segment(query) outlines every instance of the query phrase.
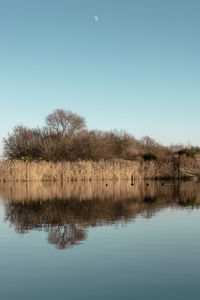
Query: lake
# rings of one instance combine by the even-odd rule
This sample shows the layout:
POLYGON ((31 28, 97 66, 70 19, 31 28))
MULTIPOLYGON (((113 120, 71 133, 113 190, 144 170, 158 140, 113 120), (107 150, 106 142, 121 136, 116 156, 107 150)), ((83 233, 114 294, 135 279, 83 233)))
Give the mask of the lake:
POLYGON ((92 300, 113 299, 117 300, 148 299, 156 300, 199 299, 200 283, 200 182, 162 182, 156 181, 131 183, 124 181, 114 181, 104 182, 92 182, 50 183, 46 182, 18 183, 0 183, 0 190, 0 296, 2 300, 62 300, 66 299, 75 300, 92 300))

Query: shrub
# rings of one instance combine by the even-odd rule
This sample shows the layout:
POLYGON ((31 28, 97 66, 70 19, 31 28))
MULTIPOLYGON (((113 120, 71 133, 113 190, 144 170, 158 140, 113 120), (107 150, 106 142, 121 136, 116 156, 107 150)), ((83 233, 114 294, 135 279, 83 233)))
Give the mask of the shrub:
POLYGON ((187 148, 181 149, 179 152, 178 150, 178 154, 181 155, 179 156, 184 155, 191 158, 195 158, 195 155, 199 153, 200 153, 200 149, 197 147, 193 147, 191 148, 187 148))
POLYGON ((149 152, 143 155, 143 159, 146 161, 149 160, 149 161, 153 160, 157 160, 157 156, 153 153, 151 152, 149 152))

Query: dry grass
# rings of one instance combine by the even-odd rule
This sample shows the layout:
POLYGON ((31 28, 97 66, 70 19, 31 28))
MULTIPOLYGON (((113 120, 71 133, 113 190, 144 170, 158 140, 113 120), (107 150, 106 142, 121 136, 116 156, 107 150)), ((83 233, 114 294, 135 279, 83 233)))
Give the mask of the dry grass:
POLYGON ((60 163, 38 162, 26 162, 15 160, 17 161, 5 161, 0 164, 0 182, 29 181, 72 181, 114 180, 130 180, 155 179, 155 178, 159 179, 166 178, 164 179, 189 178, 200 178, 200 163, 196 162, 191 163, 189 162, 182 162, 178 170, 172 162, 156 162, 152 161, 148 162, 128 161, 123 160, 113 161, 103 161, 97 162, 89 161, 67 162, 60 163))

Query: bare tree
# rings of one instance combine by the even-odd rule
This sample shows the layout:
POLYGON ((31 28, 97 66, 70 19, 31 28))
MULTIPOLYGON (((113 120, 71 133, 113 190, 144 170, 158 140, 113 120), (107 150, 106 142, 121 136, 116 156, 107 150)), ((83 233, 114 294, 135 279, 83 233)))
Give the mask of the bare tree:
POLYGON ((68 136, 80 131, 81 130, 85 129, 86 125, 85 123, 85 119, 77 114, 70 111, 68 110, 58 109, 53 112, 53 113, 48 115, 46 118, 46 123, 51 132, 58 134, 68 135, 68 136))
POLYGON ((17 125, 19 126, 14 127, 13 132, 12 134, 9 134, 7 139, 4 139, 4 154, 7 158, 14 159, 18 159, 26 156, 34 158, 39 156, 39 149, 38 147, 39 141, 41 137, 40 133, 40 129, 30 129, 25 127, 21 125, 17 125))
POLYGON ((148 136, 145 136, 141 138, 141 143, 142 145, 150 150, 153 148, 155 148, 159 145, 158 144, 155 140, 148 136))

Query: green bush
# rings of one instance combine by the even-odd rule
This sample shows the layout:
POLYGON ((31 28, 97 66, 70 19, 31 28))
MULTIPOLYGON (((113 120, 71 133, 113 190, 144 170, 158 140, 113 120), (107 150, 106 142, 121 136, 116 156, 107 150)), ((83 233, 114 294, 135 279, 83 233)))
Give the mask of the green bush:
POLYGON ((143 159, 147 161, 147 160, 151 161, 152 160, 157 160, 157 156, 153 153, 151 152, 149 152, 143 155, 143 159))
POLYGON ((181 156, 182 155, 184 155, 191 158, 195 158, 195 155, 199 153, 200 153, 200 149, 197 147, 194 147, 190 148, 186 148, 182 149, 177 153, 181 156))

